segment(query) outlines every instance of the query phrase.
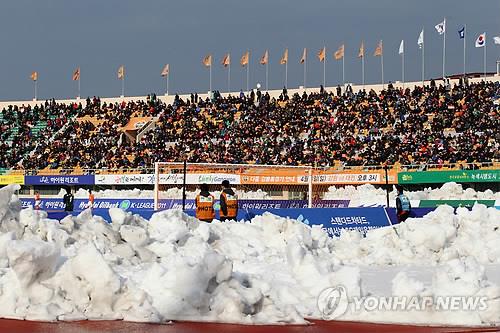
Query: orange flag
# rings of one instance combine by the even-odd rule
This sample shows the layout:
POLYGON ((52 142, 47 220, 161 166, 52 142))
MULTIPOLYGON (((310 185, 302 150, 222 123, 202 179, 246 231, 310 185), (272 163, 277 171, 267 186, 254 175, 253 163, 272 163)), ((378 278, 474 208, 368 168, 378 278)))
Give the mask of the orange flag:
POLYGON ((118 70, 117 72, 117 76, 119 80, 120 79, 123 80, 125 76, 125 70, 124 65, 121 65, 118 70))
POLYGON ((344 56, 344 54, 345 48, 343 43, 339 48, 334 54, 334 56, 335 60, 339 60, 343 58, 344 56))
POLYGON ((212 56, 213 55, 209 54, 203 58, 202 62, 205 67, 211 67, 212 63, 212 56))
POLYGON ((169 75, 169 64, 166 64, 163 68, 160 75, 163 77, 165 77, 169 75))
POLYGON ((282 64, 282 65, 287 63, 288 61, 288 49, 285 49, 285 50, 281 59, 280 60, 280 64, 282 64))
POLYGON ((382 56, 383 52, 383 44, 382 40, 380 40, 375 50, 373 55, 376 56, 382 56))
POLYGON ((243 54, 240 60, 240 65, 244 67, 244 66, 248 65, 249 61, 249 51, 247 51, 247 52, 243 54))
POLYGON ((36 81, 37 81, 38 77, 38 75, 37 71, 33 71, 30 76, 31 80, 36 81))
POLYGON ((323 47, 318 53, 317 56, 320 62, 323 62, 325 60, 326 48, 327 47, 323 47))
POLYGON ((268 60, 269 54, 268 56, 268 51, 267 49, 263 55, 260 60, 260 64, 264 65, 267 64, 269 59, 268 60))
POLYGON ((359 58, 363 58, 365 53, 364 46, 364 42, 362 42, 360 47, 359 49, 358 56, 359 58))
POLYGON ((300 60, 301 65, 302 64, 305 63, 307 56, 307 48, 304 48, 302 56, 300 60))
POLYGON ((72 78, 73 81, 77 81, 80 80, 80 67, 78 67, 78 69, 77 67, 73 73, 72 78))
POLYGON ((225 67, 228 67, 230 64, 230 53, 227 53, 222 60, 221 64, 225 67))

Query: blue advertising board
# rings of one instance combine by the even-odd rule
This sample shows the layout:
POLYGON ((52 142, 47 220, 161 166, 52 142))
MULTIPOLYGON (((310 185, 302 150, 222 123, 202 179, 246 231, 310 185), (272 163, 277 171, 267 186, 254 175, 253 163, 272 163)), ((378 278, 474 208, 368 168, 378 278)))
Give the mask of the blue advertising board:
POLYGON ((25 184, 28 185, 91 185, 95 184, 95 179, 94 175, 52 175, 54 176, 47 175, 42 176, 25 176, 25 184))
MULTIPOLYGON (((132 211, 137 210, 154 210, 154 201, 150 199, 109 199, 96 199, 93 206, 94 209, 106 209, 119 207, 123 209, 132 211)), ((303 200, 240 200, 240 210, 258 209, 267 210, 272 209, 295 208, 307 208, 307 201, 303 200)), ((314 207, 325 208, 339 208, 348 207, 350 200, 324 200, 312 202, 314 207)), ((64 207, 62 203, 62 198, 42 198, 41 210, 62 210, 64 207)), ((176 199, 162 199, 159 203, 159 210, 172 209, 182 209, 182 200, 176 199)), ((80 211, 87 208, 88 200, 76 198, 74 203, 75 211, 80 211)), ((195 200, 186 200, 185 210, 195 210, 195 200)), ((35 199, 20 199, 24 207, 33 206, 35 199)), ((219 204, 216 200, 215 209, 219 210, 219 204)))
POLYGON ((342 229, 353 230, 358 230, 365 233, 369 230, 390 225, 389 220, 384 208, 312 208, 310 209, 282 209, 254 210, 244 211, 240 210, 241 218, 245 220, 249 220, 258 215, 268 212, 282 217, 286 217, 298 220, 309 225, 322 225, 330 236, 339 236, 342 229))

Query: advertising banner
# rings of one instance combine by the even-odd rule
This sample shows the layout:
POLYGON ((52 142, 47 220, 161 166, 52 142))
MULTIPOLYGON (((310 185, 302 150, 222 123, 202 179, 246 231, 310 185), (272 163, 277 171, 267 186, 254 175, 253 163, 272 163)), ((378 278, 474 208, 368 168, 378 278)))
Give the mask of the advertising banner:
POLYGON ((25 180, 24 177, 24 175, 0 175, 0 185, 16 184, 23 185, 25 180))
MULTIPOLYGON (((95 199, 93 209, 99 209, 120 208, 126 210, 154 210, 154 203, 153 199, 109 199, 95 199)), ((240 211, 258 209, 275 209, 298 208, 307 208, 307 200, 239 200, 240 211)), ((335 208, 349 207, 349 200, 323 200, 314 202, 312 207, 335 208)), ((62 202, 62 198, 50 198, 44 199, 42 196, 41 203, 41 210, 63 210, 64 206, 62 202)), ((182 209, 182 200, 178 199, 162 199, 159 203, 159 210, 172 209, 182 209)), ((75 198, 74 207, 74 211, 80 211, 86 209, 88 204, 88 199, 75 198)), ((34 205, 34 200, 31 198, 20 199, 24 208, 34 205)), ((187 210, 195 210, 195 200, 186 200, 185 206, 187 210)), ((218 199, 215 204, 215 210, 219 209, 218 199)))
POLYGON ((30 185, 94 185, 94 175, 46 175, 44 176, 24 176, 25 180, 25 184, 30 185))
POLYGON ((455 171, 437 171, 415 172, 400 172, 398 175, 398 180, 400 184, 415 184, 438 183, 455 182, 459 183, 472 182, 500 182, 500 170, 459 170, 455 171))
MULTIPOLYGON (((95 184, 100 185, 153 185, 155 181, 154 174, 110 174, 106 175, 95 175, 95 184)), ((186 184, 200 184, 204 183, 211 184, 221 184, 223 180, 227 180, 232 184, 240 184, 240 175, 232 174, 201 174, 194 173, 186 175, 186 184)), ((160 174, 159 182, 160 184, 183 185, 183 173, 177 174, 160 174)))
POLYGON ((309 225, 322 225, 323 229, 331 236, 340 236, 341 230, 356 230, 360 231, 364 234, 369 230, 390 225, 389 220, 384 208, 337 208, 325 209, 314 208, 310 209, 281 209, 259 210, 251 210, 247 212, 240 212, 238 218, 249 220, 257 215, 261 215, 267 212, 283 217, 295 219, 309 225))
POLYGON ((420 200, 420 205, 419 203, 418 207, 436 207, 440 205, 448 205, 454 207, 464 207, 471 208, 477 203, 485 205, 488 207, 492 207, 495 206, 495 200, 420 200))

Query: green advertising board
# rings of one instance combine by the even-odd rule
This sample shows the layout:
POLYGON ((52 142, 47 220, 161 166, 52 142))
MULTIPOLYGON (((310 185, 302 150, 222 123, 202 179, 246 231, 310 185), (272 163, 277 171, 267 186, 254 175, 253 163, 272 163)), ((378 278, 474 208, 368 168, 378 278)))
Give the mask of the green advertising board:
POLYGON ((500 169, 495 170, 467 170, 445 171, 434 171, 412 172, 402 172, 398 173, 398 184, 417 184, 438 183, 455 182, 459 183, 474 182, 500 182, 500 169))
POLYGON ((431 208, 436 207, 440 205, 448 205, 454 207, 463 207, 472 208, 475 203, 486 205, 487 207, 491 207, 495 206, 495 200, 420 200, 418 207, 431 208))

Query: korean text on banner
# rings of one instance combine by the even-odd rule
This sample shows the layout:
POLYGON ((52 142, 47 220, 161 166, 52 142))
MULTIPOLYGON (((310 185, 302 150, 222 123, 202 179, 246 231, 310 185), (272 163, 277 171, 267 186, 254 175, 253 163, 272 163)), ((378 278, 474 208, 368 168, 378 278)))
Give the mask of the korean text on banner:
POLYGON ((414 184, 437 183, 456 182, 460 183, 465 182, 500 182, 500 170, 468 170, 446 171, 409 172, 400 172, 398 175, 398 182, 401 184, 414 184))
POLYGON ((17 184, 23 185, 25 182, 25 180, 24 175, 0 175, 0 185, 17 184))
POLYGON ((30 185, 94 185, 94 175, 54 175, 50 176, 48 175, 46 176, 25 176, 25 184, 30 185))

